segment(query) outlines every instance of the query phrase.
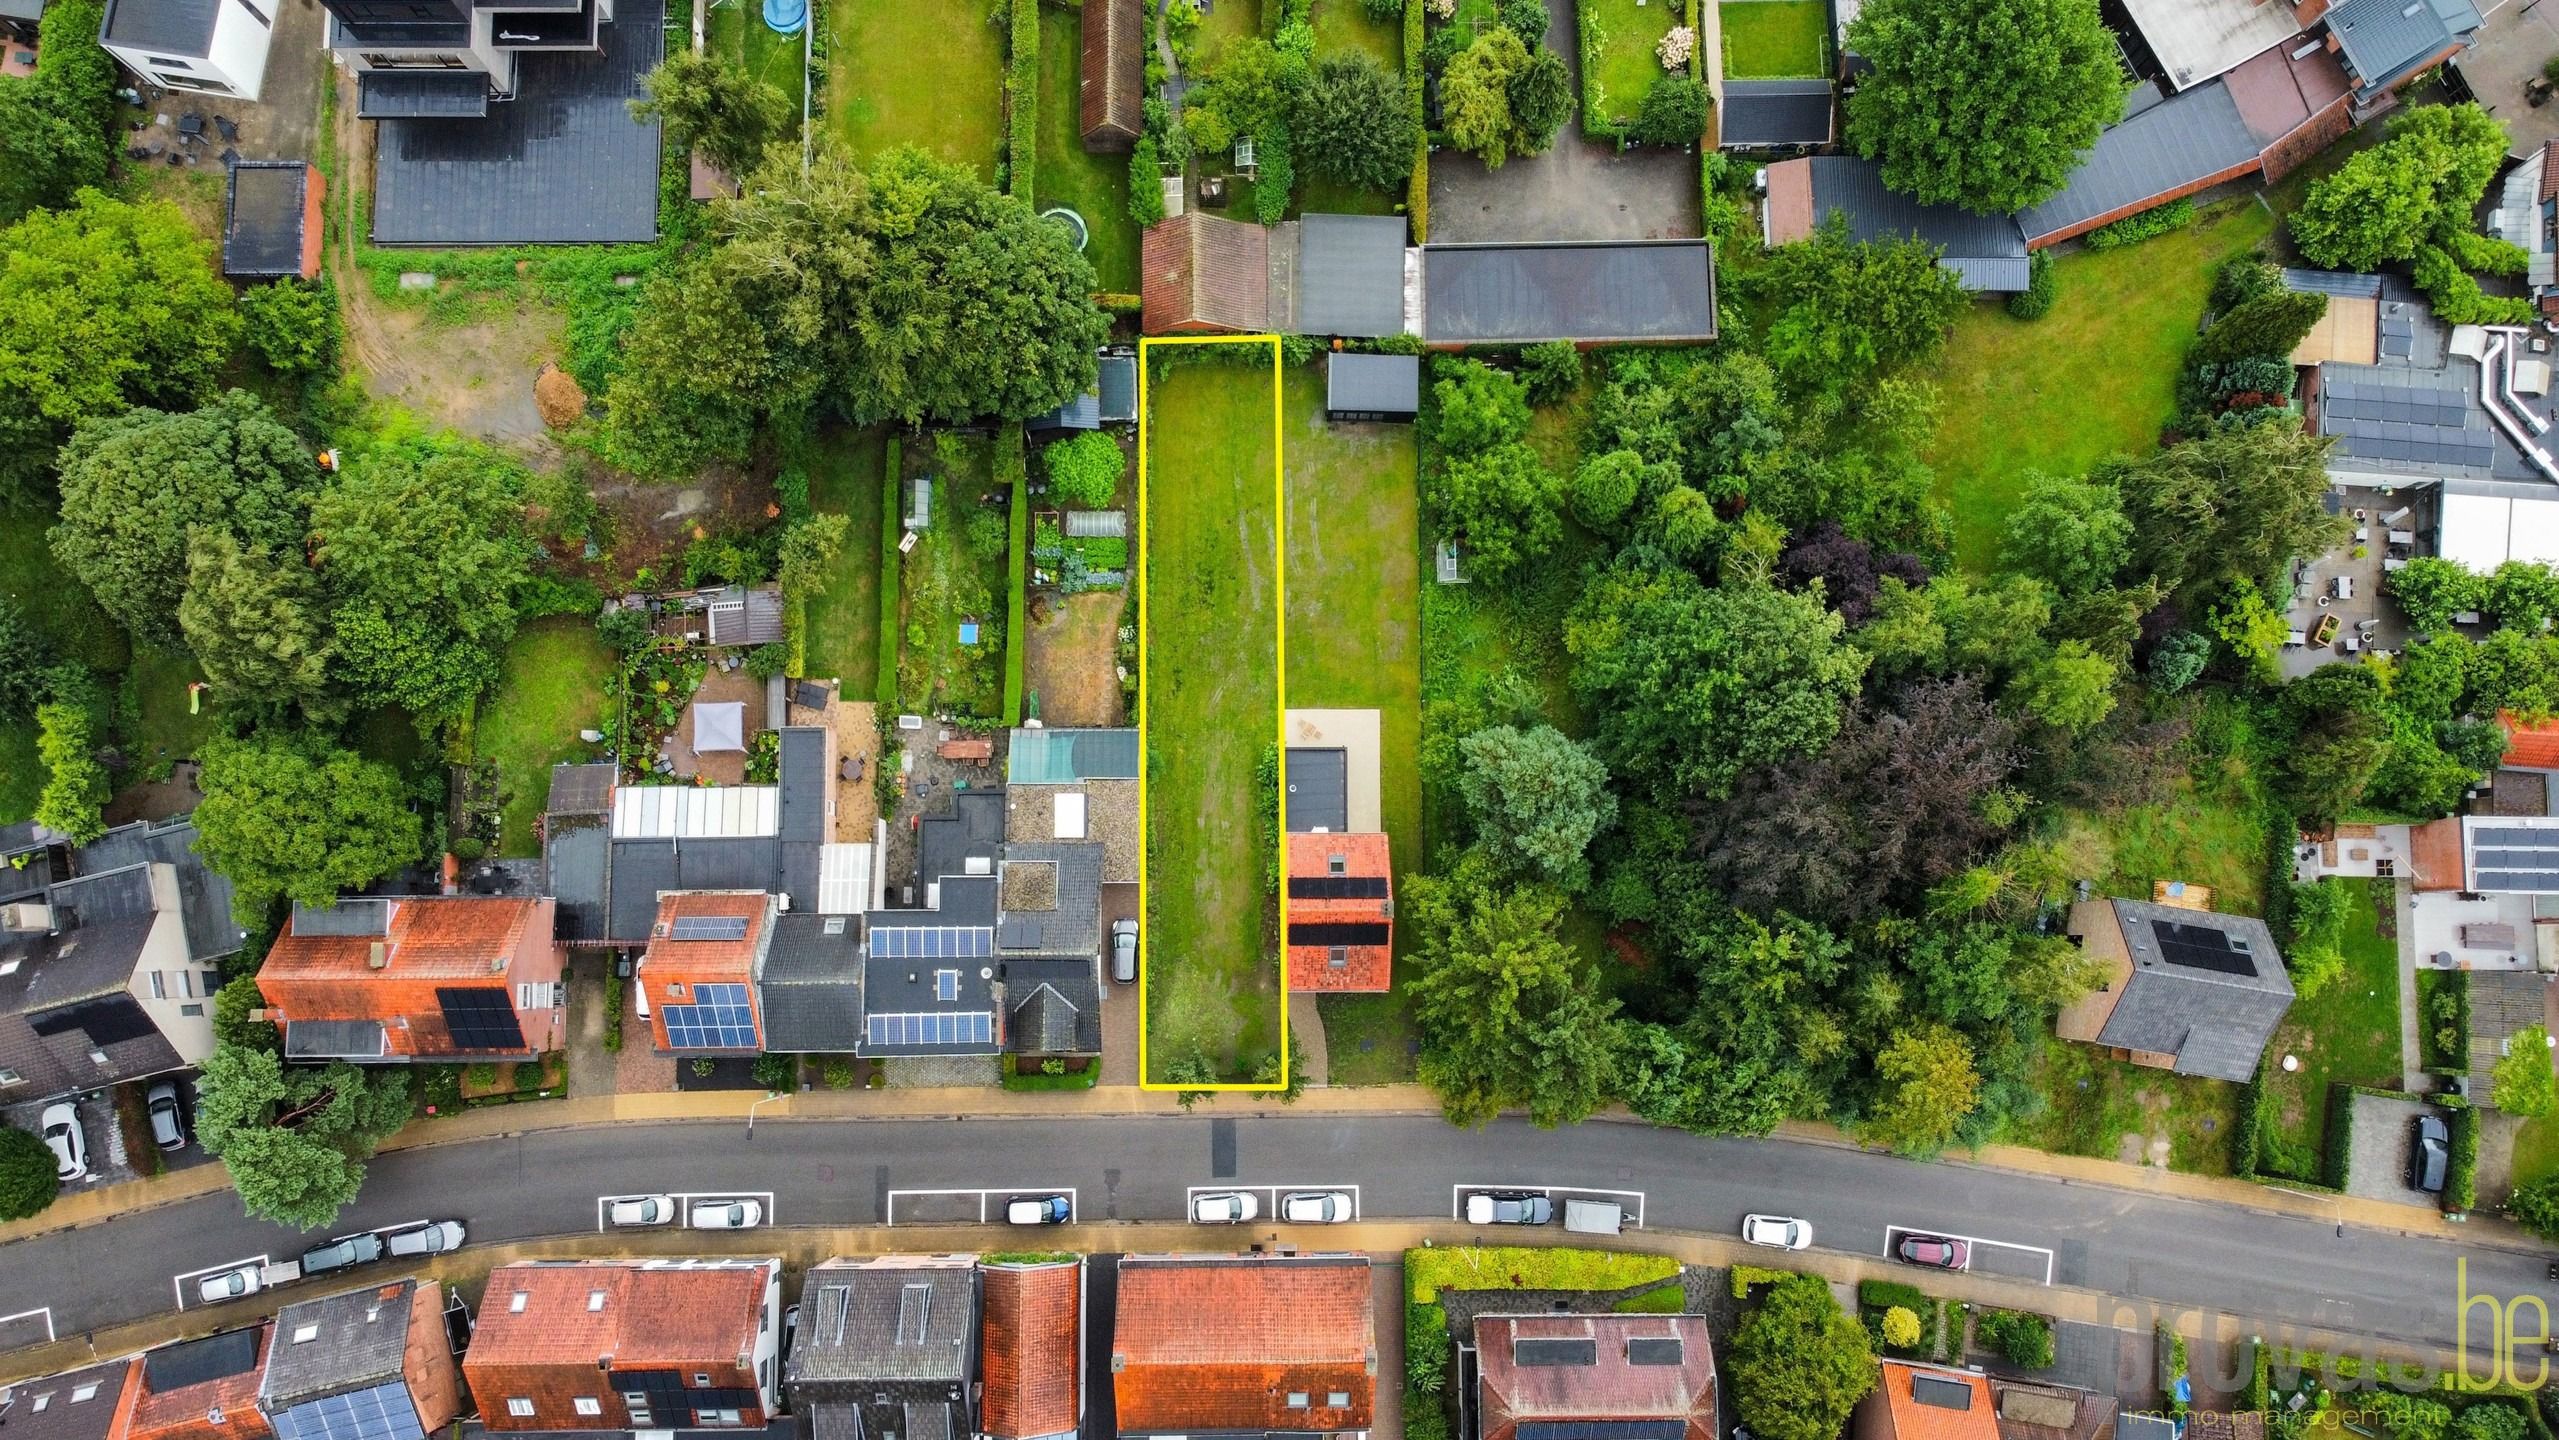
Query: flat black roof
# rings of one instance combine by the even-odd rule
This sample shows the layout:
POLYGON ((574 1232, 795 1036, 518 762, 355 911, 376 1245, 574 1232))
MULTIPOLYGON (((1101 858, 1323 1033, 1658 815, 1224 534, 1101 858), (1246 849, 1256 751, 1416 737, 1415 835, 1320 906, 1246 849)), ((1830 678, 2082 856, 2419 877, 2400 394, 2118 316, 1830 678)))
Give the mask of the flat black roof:
POLYGON ((1554 340, 1655 342, 1713 340, 1717 334, 1712 249, 1704 239, 1578 243, 1437 245, 1424 248, 1425 338, 1433 344, 1530 343, 1554 340))
POLYGON ((1719 117, 1718 148, 1757 148, 1826 144, 1833 138, 1832 88, 1827 80, 1726 80, 1719 117))
POLYGON ((1285 754, 1288 829, 1293 833, 1321 831, 1336 833, 1347 831, 1347 778, 1346 751, 1339 748, 1314 748, 1290 747, 1285 754))
POLYGON ((486 76, 474 71, 369 71, 358 74, 359 90, 358 118, 383 120, 424 118, 478 118, 487 114, 491 104, 486 76))
POLYGON ((208 57, 219 16, 219 0, 113 0, 102 23, 101 42, 133 47, 175 57, 199 59, 208 57))
POLYGON ((619 0, 614 21, 601 28, 600 53, 527 52, 518 59, 517 98, 492 105, 484 118, 379 120, 372 239, 382 245, 460 246, 539 243, 643 243, 656 239, 660 137, 658 124, 632 119, 626 103, 642 93, 640 80, 663 57, 664 0, 619 0))

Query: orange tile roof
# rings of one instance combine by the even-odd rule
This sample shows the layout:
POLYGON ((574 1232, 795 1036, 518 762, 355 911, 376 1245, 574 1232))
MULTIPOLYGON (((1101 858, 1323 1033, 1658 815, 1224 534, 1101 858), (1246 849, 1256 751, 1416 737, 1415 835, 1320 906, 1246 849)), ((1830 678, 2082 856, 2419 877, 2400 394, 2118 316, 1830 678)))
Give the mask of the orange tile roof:
POLYGON ((141 1369, 127 1387, 128 1402, 117 1440, 270 1440, 274 1429, 257 1404, 270 1330, 262 1323, 249 1333, 241 1364, 225 1373, 193 1383, 153 1390, 155 1359, 174 1372, 183 1364, 190 1369, 238 1342, 239 1331, 164 1346, 141 1357, 141 1369))
POLYGON ((2501 764, 2507 768, 2534 769, 2559 769, 2559 718, 2527 723, 2510 711, 2501 711, 2497 719, 2507 732, 2508 742, 2501 764))
POLYGON ((2414 888, 2426 892, 2459 891, 2464 885, 2461 826, 2458 818, 2446 817, 2410 827, 2410 843, 2414 888))
POLYGON ((665 1007, 691 1003, 695 987, 707 984, 747 985, 747 1002, 760 1039, 762 1033, 757 989, 753 982, 756 957, 766 943, 772 897, 762 892, 680 892, 663 895, 651 932, 653 936, 639 965, 639 983, 645 985, 653 1044, 662 1052, 674 1049, 666 1027, 665 1007), (739 939, 679 940, 671 935, 675 920, 708 917, 745 917, 749 923, 739 939))
POLYGON ((1384 992, 1392 986, 1392 864, 1388 837, 1381 833, 1292 833, 1287 840, 1287 873, 1291 880, 1327 878, 1335 874, 1331 862, 1337 855, 1345 860, 1340 875, 1386 881, 1386 895, 1361 898, 1297 895, 1294 885, 1284 902, 1293 940, 1300 924, 1372 924, 1387 927, 1384 943, 1344 946, 1344 966, 1332 965, 1332 941, 1287 946, 1288 981, 1292 989, 1325 992, 1384 992))
POLYGON ((481 980, 502 973, 529 925, 548 931, 555 902, 521 897, 464 897, 430 896, 393 899, 386 936, 297 934, 290 919, 263 962, 260 973, 280 980, 315 979, 368 981, 388 978, 481 980), (378 970, 370 965, 370 949, 378 938, 387 946, 387 964, 378 970))
POLYGON ((1078 1318, 1081 1301, 1080 1265, 1072 1260, 1038 1265, 992 1264, 982 1267, 982 1407, 980 1429, 999 1440, 1059 1435, 1073 1431, 1077 1425, 1078 1318))
POLYGON ((1179 1433, 1206 1430, 1337 1431, 1369 1429, 1372 1424, 1377 1365, 1371 1268, 1364 1257, 1131 1256, 1119 1263, 1113 1362, 1117 1421, 1122 1432, 1179 1433), (1287 1404, 1292 1393, 1309 1397, 1304 1408, 1287 1404))
POLYGON ((1980 1374, 1931 1366, 1921 1366, 1888 1359, 1882 1362, 1879 1385, 1862 1404, 1883 1406, 1891 1440, 1998 1440, 1997 1419, 1988 1379, 1980 1374), (1923 1375, 1964 1388, 1970 1395, 1968 1408, 1960 1409, 1919 1402, 1913 1391, 1913 1377, 1923 1375))
MULTIPOLYGON (((757 1389, 754 1356, 772 1262, 716 1267, 649 1267, 640 1262, 519 1262, 492 1272, 461 1373, 481 1412, 494 1428, 534 1430, 629 1428, 634 1420, 616 1387, 603 1382, 606 1371, 663 1370, 709 1375, 709 1389, 757 1389), (510 1399, 530 1401, 534 1415, 510 1416, 510 1399), (593 1400, 600 1414, 580 1414, 577 1400, 593 1400)), ((651 1420, 662 1425, 672 1417, 662 1412, 651 1420)))

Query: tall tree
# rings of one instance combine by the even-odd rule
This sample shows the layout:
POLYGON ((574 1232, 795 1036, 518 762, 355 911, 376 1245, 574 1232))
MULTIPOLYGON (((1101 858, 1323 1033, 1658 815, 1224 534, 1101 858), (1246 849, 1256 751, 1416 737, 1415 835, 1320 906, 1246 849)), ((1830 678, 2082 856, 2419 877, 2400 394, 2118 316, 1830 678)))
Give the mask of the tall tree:
POLYGON ((2448 225, 2468 229, 2470 215, 2503 162, 2507 147, 2504 126, 2474 104, 2414 107, 2392 121, 2386 142, 2355 154, 2338 171, 2314 183, 2289 222, 2295 245, 2316 265, 2369 271, 2388 261, 2412 259, 2438 230, 2448 225))
POLYGON ((334 616, 339 670, 362 697, 434 720, 460 712, 497 678, 502 653, 517 625, 514 595, 526 578, 532 552, 519 511, 524 475, 513 462, 474 444, 439 441, 388 446, 352 459, 340 481, 312 506, 313 561, 334 616))
POLYGON ((2043 580, 2060 596, 2079 596, 2111 585, 2129 561, 2133 529, 2115 485, 2107 481, 2030 474, 2006 525, 2001 556, 2003 565, 2043 580))
POLYGON ((188 581, 177 612, 180 629, 221 703, 273 717, 292 704, 312 708, 327 695, 334 641, 316 581, 298 549, 278 553, 246 548, 227 530, 197 528, 190 543, 188 581))
POLYGON ((1597 716, 1598 749, 1615 773, 1668 794, 1693 789, 1713 797, 1725 794, 1746 768, 1820 750, 1837 734, 1842 708, 1856 692, 1867 658, 1841 641, 1842 622, 1815 598, 1752 583, 1709 588, 1686 572, 1624 563, 1594 579, 1566 623, 1565 644, 1575 661, 1572 684, 1597 716))
POLYGON ((209 394, 240 332, 230 289, 215 270, 211 249, 179 209, 163 201, 134 205, 85 190, 69 210, 36 210, 0 233, 0 312, 10 319, 0 330, 0 488, 24 499, 37 493, 59 445, 76 423, 141 404, 185 406, 209 394))
POLYGON ((1529 64, 1529 53, 1518 36, 1506 28, 1496 27, 1482 33, 1443 68, 1441 83, 1443 127, 1450 144, 1477 156, 1490 169, 1499 169, 1514 150, 1519 126, 1514 116, 1512 82, 1529 64))
POLYGON ((2123 85, 2115 41, 2090 0, 1878 0, 1851 21, 1847 45, 1874 66, 1847 99, 1847 140, 1860 155, 1881 161, 1884 184, 1927 203, 1956 205, 1982 214, 2007 215, 2058 192, 2103 130, 2122 116, 2123 85))
POLYGON ((218 532, 257 552, 298 552, 308 527, 308 506, 319 488, 319 471, 298 437, 250 394, 234 389, 203 409, 178 415, 147 408, 85 422, 61 455, 61 520, 50 533, 51 548, 65 568, 86 583, 104 609, 137 636, 168 646, 180 640, 179 603, 188 581, 190 532, 218 532))
POLYGON ((1918 361, 1935 352, 1955 318, 1972 300, 1955 275, 1939 266, 1935 248, 1916 241, 1854 242, 1836 218, 1808 239, 1775 248, 1754 284, 1779 305, 1766 334, 1765 351, 1779 378, 1795 393, 1837 396, 1874 373, 1918 361))
POLYGON ((2290 426, 2256 426, 2210 433, 2178 444, 2120 472, 2119 483, 2134 530, 2135 561, 2173 593, 2194 599, 2211 595, 2233 580, 2279 577, 2294 558, 2323 552, 2343 538, 2352 522, 2327 510, 2326 440, 2290 426))
POLYGON ((1617 809, 1605 766, 1584 748, 1549 725, 1524 730, 1506 724, 1478 731, 1458 742, 1464 767, 1456 789, 1474 826, 1478 843, 1508 873, 1526 875, 1572 893, 1588 886, 1587 849, 1593 837, 1613 820, 1617 809))
POLYGON ((1711 101, 1705 87, 1684 72, 1667 73, 1654 80, 1643 97, 1633 129, 1634 136, 1643 143, 1667 146, 1692 146, 1702 139, 1711 110, 1711 101))
POLYGON ((205 796, 195 811, 199 850, 214 869, 234 883, 236 917, 245 928, 259 927, 278 898, 318 906, 420 858, 423 834, 396 774, 387 767, 322 742, 270 734, 253 741, 216 741, 203 748, 200 784, 205 796))
POLYGON ((43 8, 36 68, 31 75, 0 77, 0 225, 12 224, 31 210, 69 206, 79 189, 104 183, 111 156, 108 142, 115 63, 97 43, 105 8, 101 0, 63 0, 43 8))
POLYGON ((1481 453, 1451 457, 1433 469, 1425 485, 1425 500, 1443 535, 1466 544, 1470 569, 1487 582, 1500 582, 1544 555, 1561 539, 1562 480, 1547 469, 1536 451, 1524 443, 1510 442, 1481 453))
POLYGON ((679 149, 691 149, 732 177, 746 174, 760 164, 769 145, 789 135, 796 119, 789 100, 777 89, 726 57, 676 48, 643 78, 644 95, 628 102, 632 115, 641 121, 656 120, 662 123, 668 142, 679 149))
POLYGON ((341 1062, 322 1067, 286 1067, 274 1052, 220 1044, 205 1061, 198 1085, 197 1135, 206 1149, 223 1160, 247 1214, 308 1230, 330 1223, 358 1194, 372 1149, 409 1119, 414 1106, 407 1073, 397 1066, 365 1070, 341 1062))
POLYGON ((2389 725, 2380 673, 2367 664, 2323 666, 2283 687, 2283 711, 2294 727, 2293 740, 2279 751, 2283 793, 2295 812, 2312 825, 2336 820, 2359 801, 2389 748, 2389 725))
POLYGON ((1448 1119, 1466 1127, 1484 1124, 1506 1108, 1524 1108, 1534 1123, 1548 1127, 1584 1119, 1607 1100, 1614 1037, 1609 1023, 1616 1003, 1601 996, 1589 968, 1559 937, 1564 896, 1544 887, 1501 888, 1477 868, 1463 866, 1451 877, 1408 877, 1404 884, 1403 921, 1416 936, 1416 973, 1408 988, 1422 1040, 1419 1076, 1440 1093, 1448 1119))
POLYGON ((1884 1088, 1859 1127, 1860 1139, 1913 1156, 1933 1155, 1954 1138, 1957 1128, 1977 1104, 1980 1083, 1971 1048, 1962 1036, 1943 1026, 1927 1026, 1898 1033, 1875 1060, 1884 1088))
POLYGON ((1402 81, 1364 51, 1348 51, 1324 56, 1315 63, 1292 126, 1296 153, 1309 171, 1347 185, 1372 190, 1391 190, 1406 183, 1415 159, 1420 134, 1412 108, 1406 103, 1402 81))
POLYGON ((1827 1283, 1815 1275, 1794 1274, 1775 1281, 1738 1327, 1731 1343, 1731 1379, 1737 1413, 1752 1433, 1768 1440, 1837 1440, 1855 1407, 1876 1382, 1876 1368, 1867 1331, 1832 1298, 1827 1283))
POLYGON ((1571 77, 1562 59, 1553 51, 1540 45, 1530 52, 1525 62, 1509 77, 1508 88, 1513 129, 1510 139, 1511 152, 1518 155, 1532 155, 1547 152, 1570 113, 1574 101, 1571 77))

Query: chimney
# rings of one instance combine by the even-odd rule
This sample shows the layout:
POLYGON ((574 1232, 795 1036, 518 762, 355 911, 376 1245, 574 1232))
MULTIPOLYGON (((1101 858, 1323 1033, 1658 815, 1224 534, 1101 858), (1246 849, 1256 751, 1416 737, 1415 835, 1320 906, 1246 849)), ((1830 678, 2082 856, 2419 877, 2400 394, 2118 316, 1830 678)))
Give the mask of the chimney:
POLYGON ((388 967, 388 950, 387 941, 375 940, 369 944, 367 964, 370 969, 381 970, 388 967))
POLYGON ((11 933, 45 933, 53 929, 53 910, 49 904, 41 902, 27 902, 0 907, 0 931, 11 933))

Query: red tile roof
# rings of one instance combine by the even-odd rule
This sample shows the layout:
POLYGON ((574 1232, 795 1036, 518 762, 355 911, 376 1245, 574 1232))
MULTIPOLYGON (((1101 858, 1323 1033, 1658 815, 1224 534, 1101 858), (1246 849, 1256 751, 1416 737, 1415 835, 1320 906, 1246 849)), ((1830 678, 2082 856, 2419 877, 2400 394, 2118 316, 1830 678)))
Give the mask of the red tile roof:
POLYGON ((270 1440, 274 1429, 257 1404, 270 1330, 262 1323, 243 1340, 234 1332, 164 1346, 141 1357, 141 1370, 126 1387, 126 1409, 117 1440, 270 1440), (200 1371, 209 1366, 226 1372, 193 1383, 152 1387, 164 1365, 169 1373, 200 1371), (213 1361, 237 1354, 238 1364, 213 1361))
POLYGON ((1142 330, 1148 334, 1191 332, 1257 332, 1270 328, 1269 232, 1260 225, 1228 220, 1194 211, 1149 226, 1142 235, 1142 330))
POLYGON ((599 1379, 606 1359, 613 1371, 660 1370, 710 1374, 712 1387, 758 1388, 753 1363, 771 1265, 775 1263, 690 1268, 615 1261, 514 1263, 491 1273, 474 1334, 463 1364, 463 1378, 492 1429, 624 1429, 631 1424, 618 1393, 599 1379), (580 1397, 596 1398, 603 1414, 579 1415, 573 1402, 580 1397), (534 1416, 510 1416, 508 1400, 531 1399, 534 1416))
POLYGON ((1077 1427, 1078 1320, 1081 1303, 1081 1264, 1069 1260, 1037 1265, 991 1264, 982 1267, 982 1431, 1001 1440, 1068 1434, 1077 1427))
POLYGON ((1693 1315, 1548 1315, 1482 1316, 1475 1321, 1479 1374, 1479 1440, 1511 1440, 1521 1424, 1570 1422, 1673 1421, 1684 1424, 1689 1440, 1716 1440, 1716 1371, 1705 1318, 1693 1315), (1536 1340, 1590 1341, 1589 1364, 1519 1363, 1515 1343, 1536 1340), (1677 1363, 1634 1364, 1629 1341, 1675 1342, 1677 1363))
POLYGON ((1377 1362, 1371 1269, 1365 1257, 1131 1256, 1119 1262, 1113 1364, 1118 1427, 1124 1433, 1182 1433, 1205 1430, 1332 1431, 1368 1430, 1373 1420, 1377 1362), (1303 1407, 1288 1404, 1293 1395, 1307 1398, 1303 1407))
POLYGON ((652 938, 639 964, 638 977, 646 992, 653 1042, 660 1051, 672 1050, 665 1019, 665 1006, 691 1004, 694 987, 706 984, 744 984, 759 1040, 762 1032, 754 976, 756 957, 766 944, 773 898, 761 892, 680 892, 663 895, 651 932, 652 938), (743 936, 736 939, 675 939, 672 932, 678 919, 741 917, 748 921, 743 936))
POLYGON ((2532 769, 2559 769, 2559 718, 2526 723, 2510 711, 2501 711, 2498 718, 2507 733, 2508 742, 2501 764, 2507 768, 2532 769))
MULTIPOLYGON (((1922 1366, 1889 1359, 1882 1362, 1879 1384, 1861 1403, 1861 1408, 1878 1407, 1872 1417, 1883 1421, 1882 1433, 1892 1440, 1998 1440, 1997 1418, 1988 1380, 1980 1374, 1934 1366, 1922 1366), (1966 1409, 1920 1401, 1914 1389, 1913 1379, 1924 1376, 1966 1392, 1966 1409)), ((1855 1431, 1861 1435, 1867 1432, 1869 1415, 1861 1413, 1855 1431)))
POLYGON ((1306 944, 1291 943, 1287 949, 1288 982, 1293 989, 1321 992, 1385 992, 1392 984, 1392 865, 1388 837, 1379 833, 1292 833, 1288 838, 1288 877, 1295 879, 1319 879, 1337 875, 1384 880, 1386 895, 1360 898, 1299 895, 1293 886, 1283 901, 1293 943, 1301 925, 1362 924, 1385 927, 1385 938, 1379 943, 1336 946, 1329 940, 1306 944), (1343 965, 1334 967, 1333 950, 1341 948, 1343 965), (1339 872, 1331 864, 1337 856, 1344 862, 1339 872))
POLYGON ((537 1003, 518 1012, 530 1049, 539 1051, 556 1042, 548 1024, 549 986, 560 978, 560 953, 553 939, 556 903, 548 898, 435 896, 391 900, 382 936, 299 934, 290 920, 258 971, 258 990, 288 1028, 299 1021, 382 1021, 384 1054, 398 1056, 456 1055, 436 990, 468 985, 497 989, 515 1004, 514 984, 543 986, 537 1003), (374 967, 370 957, 375 944, 383 946, 384 964, 374 967))

